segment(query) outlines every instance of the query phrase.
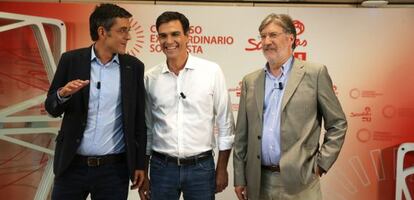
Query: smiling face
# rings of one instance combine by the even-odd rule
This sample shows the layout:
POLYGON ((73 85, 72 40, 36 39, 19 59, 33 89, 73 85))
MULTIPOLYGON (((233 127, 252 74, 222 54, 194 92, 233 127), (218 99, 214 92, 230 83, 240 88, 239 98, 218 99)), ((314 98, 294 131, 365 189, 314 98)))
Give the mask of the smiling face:
POLYGON ((112 53, 124 54, 126 53, 126 49, 127 43, 131 38, 130 34, 129 34, 131 27, 130 22, 128 18, 115 18, 113 26, 111 27, 109 31, 107 31, 102 27, 99 28, 102 33, 103 33, 99 39, 100 40, 101 40, 104 45, 105 49, 112 53))
POLYGON ((168 60, 186 59, 187 53, 187 44, 189 40, 188 35, 188 33, 184 33, 184 31, 181 22, 178 20, 173 20, 166 23, 161 24, 158 29, 159 42, 162 49, 168 60))
POLYGON ((269 63, 279 63, 283 64, 293 53, 292 47, 293 41, 294 43, 294 38, 293 34, 286 33, 282 27, 275 23, 269 23, 260 33, 261 40, 262 44, 262 50, 265 57, 269 63))

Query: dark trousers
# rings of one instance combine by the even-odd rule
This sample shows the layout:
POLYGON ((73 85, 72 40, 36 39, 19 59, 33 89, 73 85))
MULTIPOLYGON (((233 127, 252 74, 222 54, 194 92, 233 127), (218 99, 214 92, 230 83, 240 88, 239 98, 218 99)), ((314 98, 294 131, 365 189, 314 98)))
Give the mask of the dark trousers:
POLYGON ((60 177, 55 177, 52 195, 52 200, 83 200, 87 198, 88 194, 90 194, 92 200, 126 200, 128 196, 129 178, 127 164, 122 162, 123 163, 108 164, 96 167, 89 167, 85 165, 80 165, 72 164, 60 177))

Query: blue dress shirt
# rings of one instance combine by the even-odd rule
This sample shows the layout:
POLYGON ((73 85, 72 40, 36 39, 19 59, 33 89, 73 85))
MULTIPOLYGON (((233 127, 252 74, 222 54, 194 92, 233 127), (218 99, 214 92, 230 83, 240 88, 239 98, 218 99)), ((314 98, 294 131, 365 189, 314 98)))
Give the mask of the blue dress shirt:
POLYGON ((91 70, 88 112, 87 124, 81 144, 77 151, 78 154, 91 156, 96 155, 102 155, 120 153, 125 152, 125 144, 123 134, 121 100, 120 65, 117 53, 112 59, 112 60, 104 65, 96 55, 92 47, 91 58, 91 70))
POLYGON ((293 57, 290 57, 282 66, 282 73, 277 77, 272 75, 268 68, 268 64, 267 63, 264 69, 265 71, 265 90, 263 119, 262 142, 261 153, 262 151, 262 160, 261 158, 262 165, 270 166, 271 165, 278 165, 280 159, 281 153, 280 134, 280 130, 281 112, 280 108, 283 95, 285 90, 288 77, 288 73, 289 73, 292 65, 293 57))

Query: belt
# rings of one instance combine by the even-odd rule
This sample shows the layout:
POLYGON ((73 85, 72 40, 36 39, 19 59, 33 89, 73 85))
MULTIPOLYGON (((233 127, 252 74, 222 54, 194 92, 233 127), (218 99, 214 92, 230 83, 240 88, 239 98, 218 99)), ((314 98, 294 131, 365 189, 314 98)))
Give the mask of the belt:
POLYGON ((197 155, 184 158, 179 158, 167 155, 154 151, 152 152, 152 156, 156 157, 165 161, 177 164, 178 166, 185 165, 193 165, 197 164, 197 162, 204 160, 205 160, 212 157, 212 150, 210 150, 205 152, 204 152, 197 155))
POLYGON ((125 152, 120 154, 112 154, 100 156, 91 156, 75 155, 75 157, 73 161, 74 164, 83 165, 85 165, 91 167, 97 167, 108 164, 113 164, 118 163, 125 162, 126 158, 125 152))
POLYGON ((268 170, 272 172, 280 172, 280 166, 278 165, 274 165, 268 166, 262 165, 262 167, 261 165, 262 169, 268 170))

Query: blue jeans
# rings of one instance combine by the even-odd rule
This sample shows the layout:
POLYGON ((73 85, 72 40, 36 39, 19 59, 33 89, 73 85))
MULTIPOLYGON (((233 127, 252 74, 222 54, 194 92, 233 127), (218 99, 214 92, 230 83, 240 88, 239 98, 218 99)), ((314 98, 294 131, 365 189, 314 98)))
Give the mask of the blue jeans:
POLYGON ((126 200, 128 196, 129 178, 127 164, 126 163, 109 164, 96 167, 91 167, 80 165, 76 165, 72 164, 61 176, 55 177, 52 195, 52 200, 85 200, 90 192, 92 200, 126 200))
POLYGON ((150 168, 151 192, 151 200, 179 200, 182 191, 185 200, 215 200, 215 166, 213 157, 200 161, 193 165, 185 165, 179 166, 175 163, 169 162, 153 156, 151 159, 150 168))

